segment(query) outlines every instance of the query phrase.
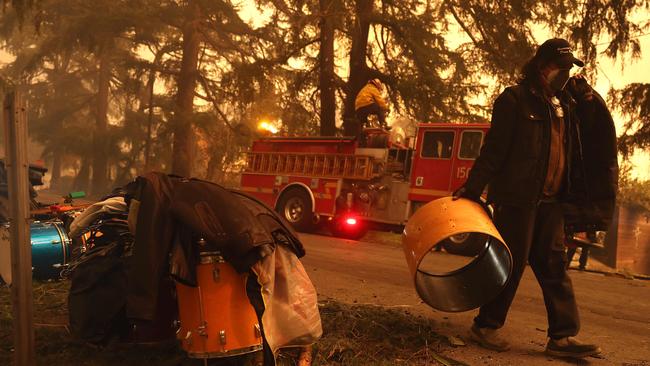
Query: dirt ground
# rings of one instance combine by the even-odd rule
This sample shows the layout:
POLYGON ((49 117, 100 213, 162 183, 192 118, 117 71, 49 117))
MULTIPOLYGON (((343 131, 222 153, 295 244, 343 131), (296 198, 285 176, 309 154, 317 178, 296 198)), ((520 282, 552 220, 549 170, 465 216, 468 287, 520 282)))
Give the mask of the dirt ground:
MULTIPOLYGON (((510 352, 499 353, 482 349, 468 340, 467 333, 476 311, 460 313, 445 313, 433 310, 419 299, 411 282, 403 252, 399 244, 399 236, 395 235, 382 244, 344 240, 323 236, 302 234, 301 237, 307 248, 307 255, 303 261, 321 297, 352 304, 379 305, 387 309, 402 309, 415 315, 420 315, 434 322, 433 331, 444 337, 459 338, 467 345, 445 350, 444 355, 470 365, 543 365, 560 364, 641 366, 650 365, 650 281, 626 279, 601 273, 570 271, 580 310, 582 327, 579 337, 582 341, 598 343, 604 351, 600 357, 577 361, 550 358, 543 353, 546 342, 546 314, 540 290, 531 271, 526 270, 503 332, 504 337, 512 344, 510 352)), ((378 241, 378 234, 372 234, 364 240, 378 241)))
MULTIPOLYGON (((569 364, 598 365, 650 366, 650 281, 627 279, 600 273, 571 271, 582 319, 581 339, 599 344, 603 350, 602 357, 576 361, 548 358, 543 352, 546 341, 546 317, 541 292, 531 272, 526 272, 502 334, 513 344, 510 352, 498 353, 482 349, 468 340, 467 333, 475 312, 447 313, 435 311, 418 298, 410 278, 398 235, 373 232, 362 242, 352 241, 317 235, 301 235, 308 253, 303 262, 319 294, 319 302, 325 335, 315 347, 314 365, 561 365, 569 364)), ((121 347, 102 349, 90 348, 72 340, 66 327, 67 319, 66 299, 68 282, 35 283, 36 325, 38 363, 50 366, 69 365, 110 365, 137 366, 143 364, 173 366, 202 364, 188 359, 176 345, 150 349, 121 347)), ((8 288, 0 288, 0 365, 10 364, 12 356, 11 306, 8 288)), ((280 366, 294 365, 291 355, 282 355, 280 366)), ((463 259, 450 257, 441 259, 448 263, 463 259)))

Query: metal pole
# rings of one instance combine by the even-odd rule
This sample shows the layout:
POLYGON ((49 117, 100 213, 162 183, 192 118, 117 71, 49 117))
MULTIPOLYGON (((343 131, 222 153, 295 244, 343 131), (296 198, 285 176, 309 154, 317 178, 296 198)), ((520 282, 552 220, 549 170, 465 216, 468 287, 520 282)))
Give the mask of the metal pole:
POLYGON ((32 266, 30 233, 29 228, 29 190, 27 144, 27 117, 26 102, 21 91, 17 89, 5 96, 3 107, 6 153, 5 165, 7 170, 10 211, 11 255, 13 317, 14 333, 14 361, 16 366, 31 366, 35 364, 35 347, 33 323, 32 266))

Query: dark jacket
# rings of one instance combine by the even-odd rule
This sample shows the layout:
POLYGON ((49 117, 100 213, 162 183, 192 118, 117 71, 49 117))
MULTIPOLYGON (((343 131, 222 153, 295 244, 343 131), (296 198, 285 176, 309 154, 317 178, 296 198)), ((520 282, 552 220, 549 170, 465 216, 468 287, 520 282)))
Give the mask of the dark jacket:
POLYGON ((239 198, 245 207, 253 214, 266 230, 273 237, 275 244, 282 244, 288 247, 298 258, 302 258, 306 254, 304 248, 292 226, 286 220, 283 216, 279 215, 271 208, 257 199, 249 195, 239 191, 231 190, 231 193, 239 198))
MULTIPOLYGON (((487 135, 479 157, 475 162, 465 186, 470 193, 479 194, 488 185, 488 201, 498 204, 532 208, 542 200, 542 191, 548 165, 550 143, 552 108, 545 100, 541 92, 526 84, 507 87, 494 103, 490 130, 487 135)), ((560 92, 559 97, 564 113, 566 130, 565 149, 567 156, 565 180, 559 197, 560 201, 575 208, 572 212, 578 213, 570 219, 577 225, 581 220, 600 227, 607 225, 611 219, 612 212, 604 212, 591 216, 585 213, 593 211, 592 199, 589 195, 588 187, 593 184, 609 187, 601 197, 612 202, 615 198, 615 191, 610 190, 617 177, 612 176, 611 171, 616 170, 616 150, 607 149, 607 153, 593 154, 594 150, 583 151, 583 124, 593 124, 594 119, 606 120, 602 118, 587 117, 584 110, 598 110, 595 114, 602 114, 606 108, 602 99, 589 102, 584 101, 576 102, 568 92, 560 92), (610 166, 608 175, 599 171, 589 176, 585 176, 585 162, 601 167, 606 165, 610 166), (581 122, 580 113, 585 114, 585 121, 581 122)), ((613 131, 613 123, 610 116, 609 129, 613 131)), ((616 138, 608 132, 609 139, 616 138)), ((590 126, 588 131, 596 131, 590 126)))
POLYGON ((578 182, 577 187, 584 187, 584 191, 574 190, 564 201, 565 220, 568 230, 576 232, 595 230, 607 230, 609 226, 615 207, 619 172, 618 166, 616 133, 613 119, 602 97, 593 90, 593 99, 589 101, 578 101, 576 112, 580 121, 580 139, 583 159, 582 164, 582 183, 579 175, 574 178, 578 182))
POLYGON ((175 220, 169 213, 174 188, 180 181, 180 177, 172 177, 157 173, 149 173, 140 177, 125 187, 127 193, 126 200, 129 206, 129 220, 135 220, 135 241, 131 255, 125 258, 128 282, 127 286, 126 310, 128 318, 152 320, 156 317, 156 299, 158 298, 159 284, 163 276, 167 274, 168 257, 175 233, 175 220))
POLYGON ((251 266, 262 257, 257 247, 274 244, 273 238, 259 222, 254 214, 243 205, 238 197, 219 185, 210 182, 194 179, 182 180, 174 189, 170 212, 178 222, 200 236, 215 248, 219 250, 227 261, 240 273, 248 272, 251 266))

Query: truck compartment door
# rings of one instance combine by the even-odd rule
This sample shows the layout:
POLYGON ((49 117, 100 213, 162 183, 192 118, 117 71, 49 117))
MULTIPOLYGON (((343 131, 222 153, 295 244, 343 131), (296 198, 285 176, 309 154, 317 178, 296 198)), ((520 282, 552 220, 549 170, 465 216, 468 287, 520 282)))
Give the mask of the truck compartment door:
POLYGON ((455 131, 451 130, 436 130, 421 128, 419 132, 418 140, 415 153, 413 157, 413 165, 410 182, 409 199, 413 201, 427 201, 450 194, 450 179, 453 163, 454 144, 456 135, 455 131))

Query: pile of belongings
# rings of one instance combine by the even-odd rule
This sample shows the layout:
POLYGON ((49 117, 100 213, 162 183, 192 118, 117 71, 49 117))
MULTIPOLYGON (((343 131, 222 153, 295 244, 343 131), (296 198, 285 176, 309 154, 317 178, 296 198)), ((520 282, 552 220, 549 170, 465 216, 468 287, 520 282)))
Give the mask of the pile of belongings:
POLYGON ((102 345, 114 339, 149 342, 174 337, 172 324, 177 312, 173 280, 189 286, 197 286, 196 268, 201 252, 217 250, 239 273, 248 273, 246 288, 249 299, 255 309, 263 331, 264 365, 274 365, 278 349, 286 347, 299 347, 311 345, 323 334, 315 290, 299 259, 305 255, 304 247, 288 223, 264 204, 245 194, 227 189, 211 182, 152 172, 139 177, 100 202, 91 206, 71 223, 70 237, 85 237, 85 251, 70 267, 72 284, 69 296, 70 327, 74 335, 87 342, 102 345))

